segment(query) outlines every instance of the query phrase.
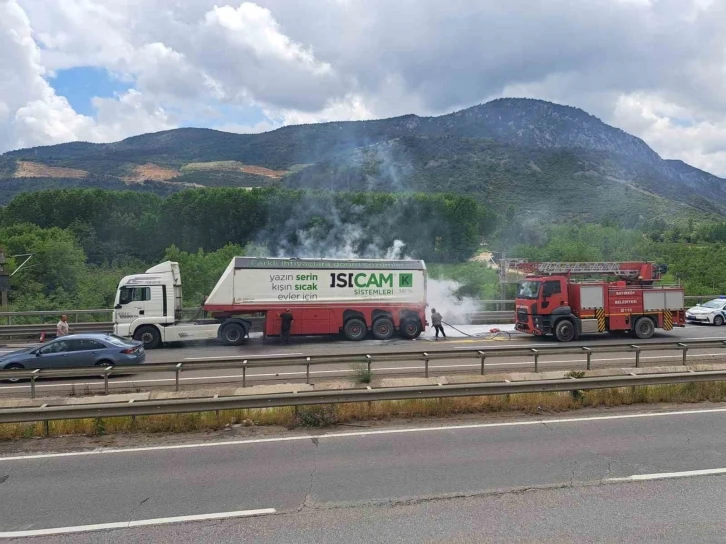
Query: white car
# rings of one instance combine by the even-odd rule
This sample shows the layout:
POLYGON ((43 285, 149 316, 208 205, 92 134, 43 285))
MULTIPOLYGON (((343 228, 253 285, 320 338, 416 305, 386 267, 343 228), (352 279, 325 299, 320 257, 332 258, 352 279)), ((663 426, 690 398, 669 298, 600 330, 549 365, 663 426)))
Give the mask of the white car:
POLYGON ((703 304, 690 308, 686 312, 686 321, 692 323, 706 323, 721 326, 726 322, 726 298, 717 298, 709 301, 703 304))

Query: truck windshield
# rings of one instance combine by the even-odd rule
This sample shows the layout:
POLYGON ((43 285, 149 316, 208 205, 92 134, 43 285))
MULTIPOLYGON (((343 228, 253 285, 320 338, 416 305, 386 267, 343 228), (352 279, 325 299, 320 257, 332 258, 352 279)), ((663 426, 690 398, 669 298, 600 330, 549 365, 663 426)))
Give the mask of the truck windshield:
POLYGON ((537 281, 525 281, 518 284, 518 291, 517 298, 536 299, 538 296, 541 284, 541 282, 537 281))

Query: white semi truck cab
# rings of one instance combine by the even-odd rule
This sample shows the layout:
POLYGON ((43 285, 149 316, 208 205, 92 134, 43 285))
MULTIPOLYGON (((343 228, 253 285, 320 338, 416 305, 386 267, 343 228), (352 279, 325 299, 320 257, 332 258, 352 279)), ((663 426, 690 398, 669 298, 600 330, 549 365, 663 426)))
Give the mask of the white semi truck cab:
POLYGON ((247 336, 252 322, 239 318, 199 320, 186 322, 182 320, 182 287, 180 269, 177 262, 166 261, 149 269, 144 273, 124 277, 119 284, 116 294, 113 317, 115 334, 124 337, 130 337, 143 342, 147 349, 152 349, 160 346, 164 343, 194 340, 206 340, 219 338, 227 345, 241 345, 247 336), (219 329, 224 324, 224 330, 219 329))

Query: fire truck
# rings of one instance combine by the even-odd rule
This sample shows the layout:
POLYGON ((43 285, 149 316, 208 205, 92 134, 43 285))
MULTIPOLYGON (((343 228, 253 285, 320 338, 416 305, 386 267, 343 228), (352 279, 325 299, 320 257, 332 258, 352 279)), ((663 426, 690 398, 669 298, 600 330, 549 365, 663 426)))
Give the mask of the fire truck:
POLYGON ((609 332, 614 333, 630 333, 643 340, 652 337, 656 328, 668 331, 675 327, 685 327, 684 289, 679 286, 661 286, 656 283, 667 270, 666 266, 648 262, 597 262, 587 263, 521 262, 514 265, 520 273, 528 274, 519 284, 516 299, 516 330, 536 335, 552 334, 558 341, 565 342, 575 340, 582 334, 609 332))

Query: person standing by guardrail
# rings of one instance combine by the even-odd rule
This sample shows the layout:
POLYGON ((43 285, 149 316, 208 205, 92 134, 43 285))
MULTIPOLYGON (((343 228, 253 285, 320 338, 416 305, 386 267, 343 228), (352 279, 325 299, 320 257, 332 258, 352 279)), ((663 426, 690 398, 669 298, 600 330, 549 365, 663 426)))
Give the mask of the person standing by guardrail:
POLYGON ((68 319, 66 315, 62 315, 59 322, 57 323, 56 332, 57 337, 65 336, 69 334, 69 328, 68 319))
POLYGON ((435 340, 438 340, 439 336, 440 331, 444 339, 447 338, 442 325, 443 317, 440 313, 437 312, 435 308, 432 308, 432 312, 431 316, 432 324, 436 332, 435 336, 435 340))

